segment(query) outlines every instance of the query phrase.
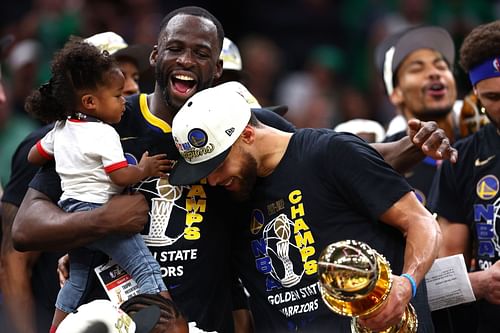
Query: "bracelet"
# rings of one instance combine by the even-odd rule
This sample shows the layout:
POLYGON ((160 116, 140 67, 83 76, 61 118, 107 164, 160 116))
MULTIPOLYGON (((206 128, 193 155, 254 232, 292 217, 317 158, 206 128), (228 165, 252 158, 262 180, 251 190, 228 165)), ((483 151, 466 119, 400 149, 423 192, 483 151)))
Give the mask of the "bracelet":
POLYGON ((410 274, 405 273, 400 276, 408 279, 411 285, 412 291, 412 297, 413 299, 416 295, 417 287, 416 283, 414 279, 410 274))

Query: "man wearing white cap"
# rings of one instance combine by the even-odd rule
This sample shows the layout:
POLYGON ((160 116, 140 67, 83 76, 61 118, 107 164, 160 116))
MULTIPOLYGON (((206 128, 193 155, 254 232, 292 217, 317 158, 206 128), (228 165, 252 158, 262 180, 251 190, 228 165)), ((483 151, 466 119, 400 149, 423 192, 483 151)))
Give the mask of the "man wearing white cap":
MULTIPOLYGON (((324 129, 299 129, 293 134, 280 131, 259 122, 241 95, 216 87, 198 93, 188 100, 173 120, 173 138, 182 157, 170 173, 170 183, 180 185, 191 184, 205 177, 210 185, 223 187, 238 199, 248 199, 248 215, 241 219, 234 219, 235 226, 241 233, 234 236, 238 241, 236 260, 238 271, 251 296, 257 332, 284 332, 289 329, 304 332, 350 332, 350 319, 334 315, 323 303, 317 288, 317 256, 329 243, 345 239, 356 239, 369 243, 390 261, 393 274, 393 286, 385 304, 375 313, 362 319, 360 323, 376 331, 398 323, 408 302, 413 298, 426 299, 425 289, 416 288, 437 255, 440 238, 438 226, 431 214, 419 203, 404 179, 385 163, 381 157, 362 140, 355 136, 324 129), (285 225, 288 232, 277 232, 280 225, 285 225), (283 244, 288 244, 286 250, 282 249, 283 244)), ((422 301, 416 310, 420 317, 419 332, 432 332, 427 306, 422 301)))

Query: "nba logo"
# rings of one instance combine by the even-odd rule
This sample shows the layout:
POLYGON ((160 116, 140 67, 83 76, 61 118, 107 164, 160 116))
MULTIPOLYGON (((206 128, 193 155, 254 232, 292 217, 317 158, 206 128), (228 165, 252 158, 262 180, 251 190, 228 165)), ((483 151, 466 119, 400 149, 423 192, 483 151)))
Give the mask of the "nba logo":
POLYGON ((498 58, 495 58, 493 61, 493 67, 494 67, 496 72, 500 72, 500 62, 498 58))

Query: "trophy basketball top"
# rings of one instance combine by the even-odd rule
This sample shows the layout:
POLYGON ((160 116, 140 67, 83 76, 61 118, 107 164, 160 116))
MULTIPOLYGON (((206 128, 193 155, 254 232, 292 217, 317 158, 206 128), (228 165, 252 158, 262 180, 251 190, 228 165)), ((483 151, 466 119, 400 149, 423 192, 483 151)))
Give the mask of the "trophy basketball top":
POLYGON ((341 315, 358 316, 374 312, 383 302, 391 289, 391 272, 389 264, 382 255, 365 243, 354 240, 344 240, 328 245, 322 252, 318 261, 318 270, 320 290, 323 299, 331 310, 341 315))

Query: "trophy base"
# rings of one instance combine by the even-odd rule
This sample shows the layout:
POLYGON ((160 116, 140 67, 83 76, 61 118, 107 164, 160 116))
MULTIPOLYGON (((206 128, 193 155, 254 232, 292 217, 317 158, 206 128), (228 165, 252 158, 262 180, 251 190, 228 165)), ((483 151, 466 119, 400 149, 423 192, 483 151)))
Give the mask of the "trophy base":
MULTIPOLYGON (((401 321, 398 325, 392 326, 384 330, 377 332, 382 333, 416 333, 418 326, 418 321, 414 307, 409 303, 401 320, 401 321)), ((358 323, 356 318, 351 319, 351 333, 372 333, 373 331, 362 326, 358 323)))

